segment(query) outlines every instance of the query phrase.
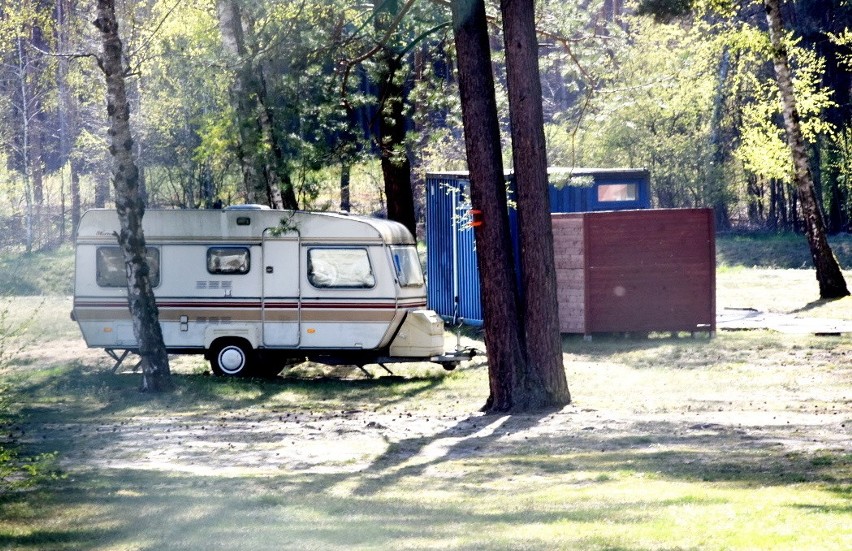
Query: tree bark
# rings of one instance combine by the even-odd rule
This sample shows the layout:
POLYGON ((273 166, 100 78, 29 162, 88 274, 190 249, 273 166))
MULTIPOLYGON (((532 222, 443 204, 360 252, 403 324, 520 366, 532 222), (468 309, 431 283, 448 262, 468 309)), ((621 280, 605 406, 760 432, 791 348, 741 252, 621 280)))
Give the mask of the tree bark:
POLYGON ((158 318, 158 311, 149 276, 149 268, 146 258, 146 246, 142 223, 145 208, 139 193, 139 171, 132 152, 133 144, 129 120, 130 113, 125 84, 125 72, 122 62, 122 43, 119 37, 114 4, 114 0, 97 0, 97 17, 94 24, 101 34, 103 53, 99 62, 106 79, 107 107, 110 142, 110 153, 113 159, 113 184, 115 192, 115 201, 121 229, 118 236, 118 241, 124 253, 127 275, 128 302, 143 369, 142 391, 163 391, 171 386, 169 362, 158 318))
POLYGON ((779 0, 764 0, 768 23, 777 83, 781 94, 782 108, 787 135, 787 139, 794 163, 794 179, 801 208, 807 238, 819 285, 820 298, 826 299, 843 297, 850 294, 839 265, 828 243, 823 218, 817 201, 806 147, 800 126, 800 122, 784 36, 779 0))
POLYGON ((470 177, 471 204, 474 210, 481 212, 481 224, 474 226, 481 292, 489 375, 490 395, 483 409, 487 411, 513 411, 525 408, 527 369, 521 333, 516 280, 514 271, 497 112, 484 4, 484 0, 453 0, 451 4, 454 34, 458 58, 458 71, 465 141, 470 177))
POLYGON ((522 318, 525 323, 525 348, 530 374, 527 384, 526 407, 530 409, 556 407, 571 403, 564 369, 556 292, 556 278, 548 188, 546 146, 543 125, 542 95, 538 64, 538 50, 533 0, 501 0, 506 60, 507 80, 519 227, 523 298, 522 318))
POLYGON ((216 4, 220 33, 224 49, 236 71, 230 86, 231 103, 236 117, 235 123, 238 133, 237 155, 240 162, 245 187, 250 201, 258 201, 261 194, 269 206, 276 209, 297 209, 298 205, 295 193, 282 174, 284 167, 282 151, 275 135, 273 114, 268 104, 262 63, 256 67, 249 57, 245 44, 246 25, 238 3, 234 0, 217 0, 216 4))
POLYGON ((340 188, 340 202, 339 207, 342 212, 349 212, 351 207, 351 195, 350 191, 351 171, 351 164, 345 161, 341 163, 340 188))
MULTIPOLYGON (((72 118, 71 114, 74 110, 68 81, 69 65, 67 57, 59 57, 56 74, 58 94, 57 110, 59 126, 59 145, 60 167, 68 163, 71 176, 71 235, 73 240, 79 220, 79 176, 75 174, 74 165, 70 158, 71 150, 71 122, 72 118), (75 190, 76 194, 76 218, 75 215, 75 190)), ((56 0, 56 30, 57 50, 63 52, 67 50, 68 38, 68 19, 66 7, 67 0, 56 0)), ((64 181, 63 179, 62 199, 61 240, 65 241, 66 218, 64 181)))
MULTIPOLYGON (((404 87, 400 77, 404 69, 403 64, 394 50, 390 45, 384 44, 378 60, 381 65, 378 96, 379 102, 379 113, 378 136, 381 164, 387 200, 387 214, 389 219, 399 222, 408 228, 412 235, 416 236, 416 221, 411 180, 411 165, 405 142, 406 128, 406 119, 404 111, 404 87)), ((375 7, 376 13, 375 26, 378 34, 385 34, 389 24, 399 11, 397 0, 376 1, 375 7)))
POLYGON ((725 139, 723 128, 724 108, 726 93, 725 89, 731 67, 730 54, 727 47, 723 50, 718 66, 716 87, 714 92, 710 139, 712 148, 711 166, 707 168, 707 173, 710 179, 706 184, 709 192, 708 203, 713 205, 716 230, 729 230, 731 226, 729 210, 729 196, 724 175, 724 170, 727 153, 727 148, 730 141, 725 139))
POLYGON ((71 239, 73 240, 76 235, 81 216, 81 203, 80 184, 79 171, 76 160, 72 159, 70 163, 70 171, 71 219, 71 239))
POLYGON ((17 65, 15 73, 20 96, 18 109, 21 125, 20 132, 21 140, 20 151, 26 210, 25 214, 26 252, 32 252, 34 241, 33 221, 34 213, 30 160, 30 137, 31 133, 30 124, 32 118, 30 109, 31 103, 29 89, 27 85, 28 63, 26 59, 23 38, 17 37, 16 42, 17 65))

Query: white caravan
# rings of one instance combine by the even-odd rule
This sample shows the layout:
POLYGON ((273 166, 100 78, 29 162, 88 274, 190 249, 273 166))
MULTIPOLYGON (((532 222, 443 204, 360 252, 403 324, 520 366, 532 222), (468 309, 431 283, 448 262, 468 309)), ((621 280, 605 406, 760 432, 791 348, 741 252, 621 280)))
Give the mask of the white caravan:
MULTIPOLYGON (((413 236, 401 225, 391 221, 343 214, 276 211, 260 207, 246 206, 221 210, 147 210, 143 220, 149 266, 165 343, 169 353, 204 353, 216 374, 235 376, 276 373, 288 362, 309 359, 326 363, 362 365, 406 361, 432 361, 451 369, 470 355, 460 352, 445 354, 443 320, 426 308, 426 290, 413 236)), ((105 348, 119 363, 138 348, 127 304, 125 263, 117 245, 118 219, 115 210, 95 209, 84 213, 77 232, 73 319, 78 322, 88 347, 105 348)))

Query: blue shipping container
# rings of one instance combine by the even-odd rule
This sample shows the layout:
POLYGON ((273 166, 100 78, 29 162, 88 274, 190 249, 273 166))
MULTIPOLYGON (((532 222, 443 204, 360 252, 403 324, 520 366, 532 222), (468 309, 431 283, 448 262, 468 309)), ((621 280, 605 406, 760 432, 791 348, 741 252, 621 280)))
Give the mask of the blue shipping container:
MULTIPOLYGON (((428 298, 429 307, 447 320, 456 320, 473 325, 482 325, 479 277, 476 255, 474 233, 470 225, 469 176, 466 170, 426 174, 426 222, 428 298)), ((577 212, 650 208, 650 185, 649 172, 644 169, 567 169, 553 168, 549 170, 550 184, 549 188, 551 212, 577 212)), ((510 227, 517 252, 517 219, 515 210, 510 210, 510 227)), ((506 175, 511 191, 513 187, 513 174, 506 175)))

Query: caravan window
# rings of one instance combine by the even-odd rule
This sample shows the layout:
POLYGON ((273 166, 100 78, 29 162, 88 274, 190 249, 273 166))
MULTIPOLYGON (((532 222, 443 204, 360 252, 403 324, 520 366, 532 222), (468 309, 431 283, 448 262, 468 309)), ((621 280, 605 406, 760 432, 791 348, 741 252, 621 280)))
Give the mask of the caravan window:
POLYGON ((424 285, 424 278, 417 251, 415 247, 411 246, 399 247, 401 246, 394 246, 390 248, 393 261, 395 268, 397 279, 401 287, 418 287, 424 285))
POLYGON ((307 270, 308 268, 308 279, 314 287, 323 288, 371 288, 375 286, 375 281, 366 248, 313 248, 308 250, 307 270))
POLYGON ((248 248, 242 247, 210 247, 207 251, 207 269, 210 274, 245 274, 249 272, 250 266, 250 253, 248 248))
MULTIPOLYGON (((127 277, 123 253, 121 247, 98 247, 96 251, 96 283, 102 287, 127 287, 127 277)), ((150 269, 150 283, 152 287, 158 287, 160 278, 159 250, 155 248, 147 248, 146 253, 147 262, 150 269)))

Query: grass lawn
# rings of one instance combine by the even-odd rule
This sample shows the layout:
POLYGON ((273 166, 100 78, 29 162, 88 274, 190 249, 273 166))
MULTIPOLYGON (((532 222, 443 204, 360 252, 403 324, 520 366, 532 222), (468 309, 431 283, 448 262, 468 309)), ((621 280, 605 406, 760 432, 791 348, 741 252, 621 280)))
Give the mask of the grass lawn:
MULTIPOLYGON (((715 337, 630 339, 564 337, 565 363, 574 402, 563 410, 536 415, 486 416, 476 412, 487 396, 487 370, 480 359, 449 373, 432 366, 399 367, 397 375, 367 379, 355 369, 301 366, 274 380, 229 380, 208 376, 206 364, 193 357, 174 359, 176 391, 159 397, 138 393, 138 374, 112 374, 104 354, 86 349, 68 315, 70 301, 64 296, 10 298, 6 324, 13 326, 36 312, 37 323, 13 343, 18 352, 0 371, 0 395, 6 404, 2 435, 25 458, 54 451, 59 477, 0 495, 0 549, 136 550, 201 549, 848 549, 852 536, 852 338, 787 335, 765 331, 721 332, 715 337)), ((720 261, 717 307, 744 307, 852 320, 852 298, 819 302, 811 271, 720 261)))

